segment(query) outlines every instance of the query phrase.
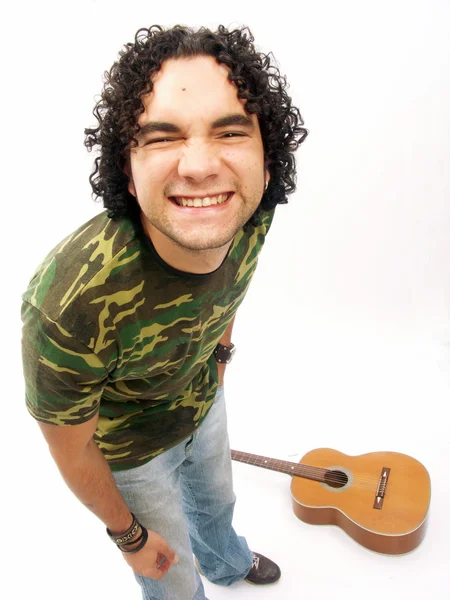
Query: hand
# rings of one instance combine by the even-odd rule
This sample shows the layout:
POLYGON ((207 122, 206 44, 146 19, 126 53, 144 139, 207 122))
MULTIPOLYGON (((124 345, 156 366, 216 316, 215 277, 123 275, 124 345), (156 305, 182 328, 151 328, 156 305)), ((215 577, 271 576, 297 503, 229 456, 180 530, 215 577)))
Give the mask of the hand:
MULTIPOLYGON (((131 554, 123 553, 125 560, 135 573, 156 580, 161 580, 173 564, 177 564, 179 559, 175 552, 169 546, 165 539, 155 532, 148 530, 148 539, 143 548, 136 552, 131 554)), ((133 549, 133 546, 128 546, 127 549, 133 549)))

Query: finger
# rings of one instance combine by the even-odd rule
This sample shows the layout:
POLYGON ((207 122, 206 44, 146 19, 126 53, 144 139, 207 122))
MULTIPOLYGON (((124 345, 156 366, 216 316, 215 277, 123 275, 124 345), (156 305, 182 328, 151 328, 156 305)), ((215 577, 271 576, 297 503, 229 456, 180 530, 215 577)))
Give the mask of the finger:
POLYGON ((171 564, 177 564, 179 560, 178 556, 170 547, 166 542, 161 542, 158 548, 159 553, 161 553, 166 560, 171 564))
POLYGON ((156 566, 157 568, 161 568, 164 563, 166 562, 166 558, 160 553, 157 554, 156 562, 156 566))
POLYGON ((171 564, 166 558, 163 554, 159 553, 157 555, 156 564, 156 568, 159 569, 167 570, 171 564))
POLYGON ((170 562, 163 554, 159 553, 158 552, 156 563, 156 568, 164 572, 167 572, 172 565, 173 563, 170 562))

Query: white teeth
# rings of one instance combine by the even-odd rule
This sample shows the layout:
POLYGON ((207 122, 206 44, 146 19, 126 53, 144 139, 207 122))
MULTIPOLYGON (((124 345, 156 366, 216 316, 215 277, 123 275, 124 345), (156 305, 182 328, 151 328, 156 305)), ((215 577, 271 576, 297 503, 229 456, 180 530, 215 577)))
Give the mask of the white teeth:
POLYGON ((176 200, 177 204, 186 207, 196 207, 209 206, 224 203, 228 198, 229 194, 222 194, 217 196, 212 197, 198 198, 184 198, 178 197, 176 200))

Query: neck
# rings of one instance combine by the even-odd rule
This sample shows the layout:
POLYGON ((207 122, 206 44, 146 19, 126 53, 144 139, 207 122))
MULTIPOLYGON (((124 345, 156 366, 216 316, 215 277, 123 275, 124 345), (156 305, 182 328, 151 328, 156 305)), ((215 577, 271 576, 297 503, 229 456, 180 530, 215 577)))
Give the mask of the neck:
POLYGON ((263 456, 259 455, 251 454, 239 451, 231 450, 231 456, 233 460, 257 466, 295 476, 322 482, 326 482, 326 476, 328 469, 319 468, 299 463, 295 463, 263 456))
POLYGON ((155 249, 159 256, 170 266, 180 271, 195 274, 207 274, 212 272, 219 268, 225 259, 232 242, 232 240, 223 246, 217 248, 201 250, 195 250, 183 247, 169 238, 144 219, 141 214, 141 221, 146 235, 150 238, 155 249))

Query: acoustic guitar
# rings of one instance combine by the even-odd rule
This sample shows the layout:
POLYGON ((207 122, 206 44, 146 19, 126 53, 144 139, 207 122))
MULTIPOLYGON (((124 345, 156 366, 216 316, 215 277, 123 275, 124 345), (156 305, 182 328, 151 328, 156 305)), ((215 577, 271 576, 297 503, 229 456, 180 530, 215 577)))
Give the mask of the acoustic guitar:
POLYGON ((304 522, 314 524, 333 524, 338 526, 364 547, 377 552, 394 555, 407 553, 417 547, 425 535, 427 514, 430 501, 430 477, 425 467, 418 461, 406 455, 393 452, 377 452, 354 456, 349 456, 332 449, 320 448, 307 453, 299 463, 290 462, 232 450, 231 455, 233 460, 285 473, 292 476, 291 487, 292 504, 295 515, 304 522))

